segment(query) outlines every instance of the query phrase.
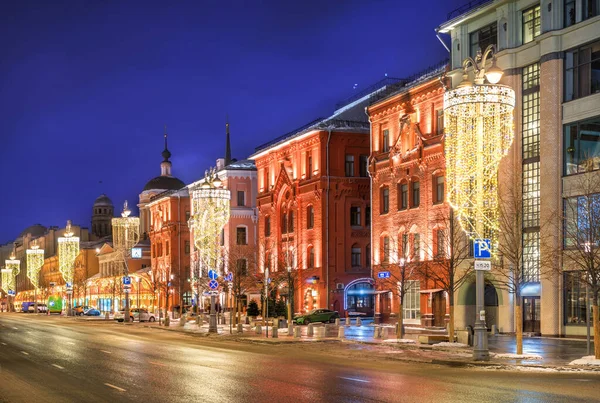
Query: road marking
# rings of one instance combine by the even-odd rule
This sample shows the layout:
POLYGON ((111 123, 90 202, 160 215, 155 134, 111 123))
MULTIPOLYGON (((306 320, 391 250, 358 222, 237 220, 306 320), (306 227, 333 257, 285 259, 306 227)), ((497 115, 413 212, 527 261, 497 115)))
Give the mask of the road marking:
POLYGON ((56 364, 53 364, 51 365, 57 368, 62 370, 63 369, 65 368, 61 366, 56 364))
POLYGON ((16 327, 11 327, 15 330, 18 330, 18 328, 16 327))
POLYGON ((339 376, 339 378, 354 381, 366 383, 370 383, 370 381, 356 378, 344 377, 339 376))
POLYGON ((75 344, 74 342, 66 342, 66 344, 72 345, 76 345, 75 344))
POLYGON ((112 388, 117 390, 121 392, 125 392, 126 390, 122 388, 116 386, 108 383, 104 383, 104 385, 105 385, 112 388))
POLYGON ((104 350, 98 350, 107 354, 112 354, 112 352, 104 350))
POLYGON ((167 365, 161 363, 150 361, 149 362, 149 363, 154 365, 166 367, 167 365))
POLYGON ((2 342, 1 344, 5 346, 8 345, 6 343, 2 342))
POLYGON ((25 355, 29 355, 30 354, 24 351, 20 351, 25 355))

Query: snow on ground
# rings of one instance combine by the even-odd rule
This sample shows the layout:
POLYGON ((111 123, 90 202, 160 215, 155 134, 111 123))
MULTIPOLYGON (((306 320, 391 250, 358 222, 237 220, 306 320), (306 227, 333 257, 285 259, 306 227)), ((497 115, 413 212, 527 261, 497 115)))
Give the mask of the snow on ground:
POLYGON ((600 366, 600 359, 595 359, 595 356, 585 356, 580 359, 575 360, 569 363, 569 365, 577 365, 596 366, 600 366))
POLYGON ((433 347, 441 347, 460 348, 468 348, 469 346, 465 344, 461 343, 441 342, 440 343, 434 344, 433 347))
POLYGON ((499 353, 492 356, 495 358, 514 359, 535 360, 543 360, 543 357, 537 354, 532 354, 528 353, 522 354, 502 353, 499 353))
POLYGON ((382 341, 385 343, 391 343, 410 344, 416 344, 416 341, 412 339, 387 339, 382 341))

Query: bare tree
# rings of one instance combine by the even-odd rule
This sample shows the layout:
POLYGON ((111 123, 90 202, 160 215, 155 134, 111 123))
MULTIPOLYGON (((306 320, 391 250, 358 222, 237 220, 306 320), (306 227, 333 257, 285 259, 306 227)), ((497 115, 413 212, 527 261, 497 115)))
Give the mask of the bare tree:
POLYGON ((243 296, 252 288, 257 286, 256 268, 257 264, 255 250, 249 245, 232 245, 224 251, 225 255, 224 258, 227 262, 228 269, 232 276, 230 289, 234 300, 234 305, 233 310, 234 314, 233 319, 233 324, 241 323, 242 303, 243 296))
POLYGON ((570 179, 571 184, 568 192, 578 196, 567 199, 564 205, 563 228, 564 239, 563 266, 566 270, 579 271, 581 275, 580 281, 586 284, 589 288, 592 300, 592 317, 594 333, 594 354, 596 359, 600 359, 600 318, 598 300, 600 293, 600 172, 592 171, 593 161, 589 161, 583 165, 587 168, 586 172, 580 174, 570 179))

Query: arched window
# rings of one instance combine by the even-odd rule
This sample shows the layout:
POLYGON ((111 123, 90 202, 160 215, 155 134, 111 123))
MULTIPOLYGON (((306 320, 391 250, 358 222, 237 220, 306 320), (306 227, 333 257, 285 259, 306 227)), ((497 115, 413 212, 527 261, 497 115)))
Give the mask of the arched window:
POLYGON ((312 229, 314 226, 314 209, 312 205, 307 207, 307 229, 312 229))
POLYGON ((307 268, 309 268, 310 269, 315 267, 315 257, 314 248, 313 246, 309 246, 308 248, 307 255, 307 268))
POLYGON ((266 237, 270 236, 271 234, 271 221, 269 216, 268 216, 266 217, 265 218, 265 222, 264 233, 266 237))
POLYGON ((390 259, 390 240, 388 236, 384 236, 382 240, 382 254, 381 259, 382 263, 389 263, 390 259))
POLYGON ((292 211, 290 211, 288 217, 288 222, 287 229, 289 233, 293 233, 294 231, 294 212, 292 211))
POLYGON ((236 229, 236 241, 237 245, 247 245, 247 228, 244 226, 238 226, 236 229))
POLYGON ((282 234, 286 234, 288 232, 287 229, 287 224, 288 220, 287 215, 286 213, 283 213, 281 221, 281 232, 282 234))
POLYGON ((351 250, 351 263, 352 267, 360 267, 361 265, 361 247, 357 244, 353 244, 351 250))
POLYGON ((380 212, 381 214, 385 214, 389 212, 389 189, 386 185, 386 187, 381 188, 380 195, 381 198, 380 203, 380 212))

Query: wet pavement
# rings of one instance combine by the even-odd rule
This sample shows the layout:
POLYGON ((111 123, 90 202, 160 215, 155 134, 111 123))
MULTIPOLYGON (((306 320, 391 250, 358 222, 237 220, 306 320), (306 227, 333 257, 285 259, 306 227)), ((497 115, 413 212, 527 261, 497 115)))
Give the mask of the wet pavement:
MULTIPOLYGON (((574 360, 588 355, 587 350, 586 341, 578 339, 544 338, 540 337, 524 337, 523 342, 523 353, 540 355, 543 359, 542 362, 546 365, 564 365, 574 360)), ((498 335, 488 337, 488 345, 491 352, 502 353, 516 353, 516 340, 514 336, 510 335, 498 335)), ((593 341, 591 347, 593 355, 593 341)))
POLYGON ((61 402, 132 401, 148 403, 155 402, 355 402, 372 401, 395 402, 564 402, 589 402, 599 398, 600 375, 587 373, 526 373, 451 367, 394 360, 394 356, 410 353, 402 350, 388 352, 382 346, 338 343, 316 343, 284 345, 259 345, 229 341, 223 338, 198 337, 178 332, 159 331, 136 324, 127 325, 110 322, 88 322, 55 317, 42 317, 12 314, 0 314, 0 402, 61 402))

